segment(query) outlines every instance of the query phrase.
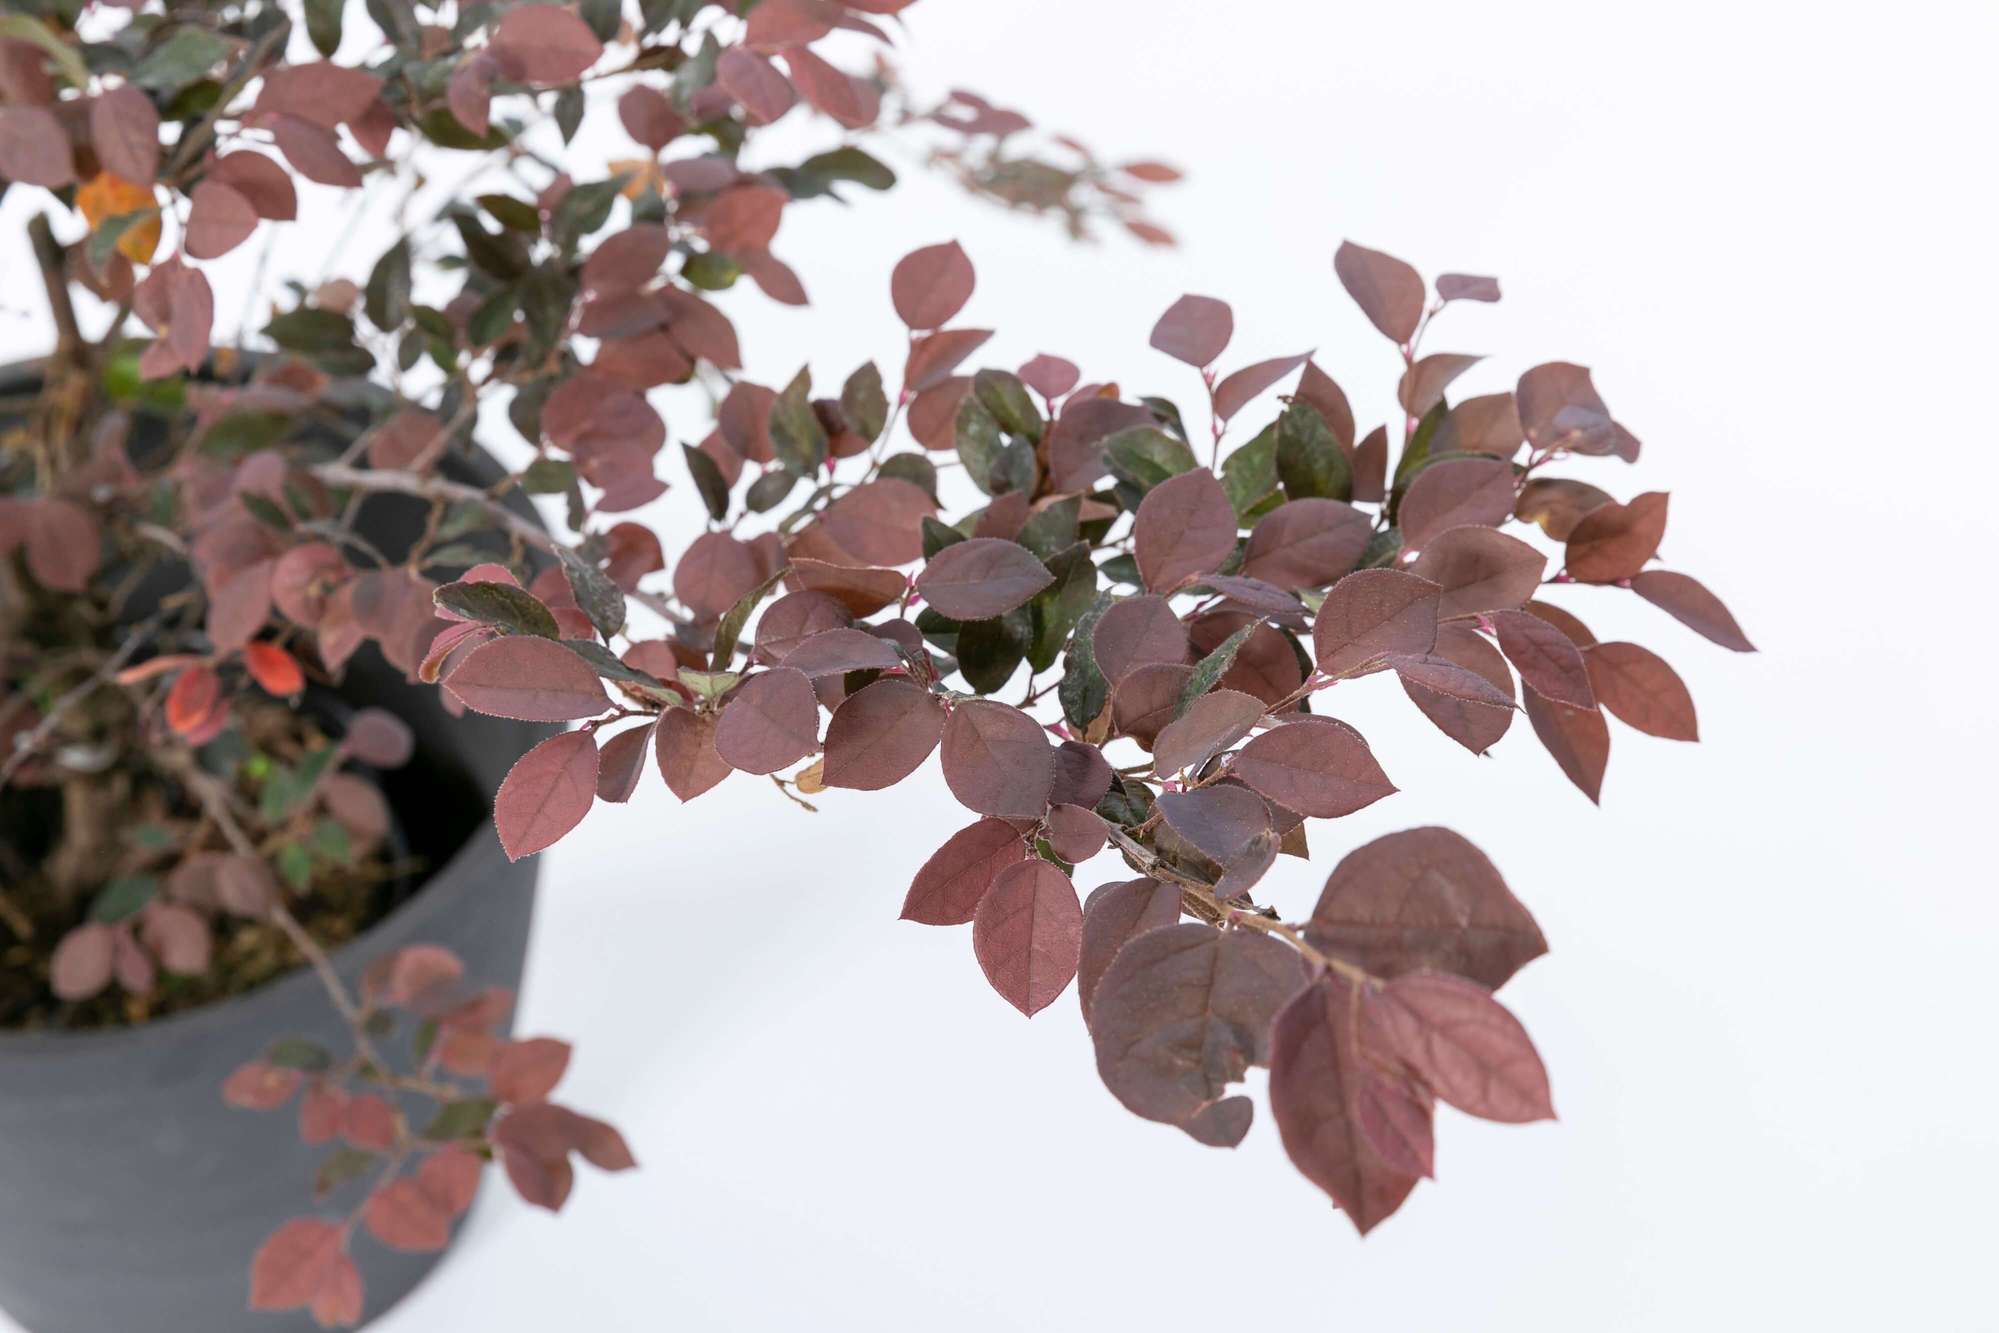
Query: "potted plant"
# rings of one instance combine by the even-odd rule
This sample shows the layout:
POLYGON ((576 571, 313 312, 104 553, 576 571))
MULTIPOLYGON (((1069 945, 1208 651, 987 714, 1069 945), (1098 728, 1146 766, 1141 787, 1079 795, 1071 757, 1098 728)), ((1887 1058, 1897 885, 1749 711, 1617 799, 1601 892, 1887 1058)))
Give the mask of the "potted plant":
POLYGON ((1677 674, 1649 648, 1597 641, 1563 596, 1637 596, 1725 648, 1751 649, 1725 607, 1693 577, 1656 567, 1667 496, 1617 499, 1594 482, 1640 453, 1580 365, 1535 365, 1498 392, 1455 392, 1477 358, 1428 348, 1456 302, 1498 300, 1499 284, 1341 244, 1334 276, 1395 350, 1377 427, 1309 353, 1238 365, 1225 302, 1183 295, 1155 320, 1138 390, 1048 354, 980 368, 991 331, 959 325, 976 273, 956 243, 920 244, 885 276, 909 340, 830 383, 747 379, 729 287, 802 305, 805 285, 771 248, 787 218, 895 182, 865 136, 906 136, 975 194, 1093 231, 1171 242, 1142 210, 1165 165, 1108 163, 969 92, 919 106, 884 60, 850 73, 821 53, 887 37, 907 0, 586 0, 574 5, 251 0, 124 9, 32 0, 0 19, 0 183, 47 198, 28 226, 55 334, 51 354, 0 388, 0 1190, 23 1199, 0 1230, 0 1303, 36 1330, 239 1327, 249 1307, 345 1326, 385 1308, 434 1261, 490 1162, 531 1205, 560 1208, 579 1160, 613 1172, 634 1163, 617 1129, 553 1100, 570 1047, 510 1033, 535 862, 602 801, 693 800, 723 780, 764 780, 804 808, 938 771, 969 821, 911 869, 905 920, 969 928, 974 956, 997 994, 1031 1017, 1074 986, 1107 1089, 1134 1112, 1216 1147, 1241 1142, 1254 1106, 1231 1088, 1252 1064, 1270 1068, 1270 1110, 1291 1159, 1365 1232, 1431 1173, 1435 1100, 1506 1122, 1552 1115, 1547 1076, 1522 1026, 1491 994, 1546 946, 1530 914, 1470 842, 1434 827, 1341 847, 1316 907, 1293 920, 1255 895, 1276 856, 1307 856, 1307 828, 1393 795, 1391 770, 1344 715, 1355 678, 1390 674, 1426 718, 1475 755, 1525 726, 1592 800, 1608 761, 1609 717, 1656 737, 1695 739, 1695 709, 1677 674), (260 317, 220 348, 210 268, 334 189, 399 195, 407 232, 326 282, 260 282, 260 317), (758 152, 763 126, 815 114, 844 136, 797 162, 758 152), (567 148, 593 95, 614 107, 631 155, 599 163, 567 148), (695 488, 711 521, 669 540, 633 515, 674 483, 695 488), (713 413, 674 450, 655 399, 705 390, 713 413), (432 211, 411 203, 453 157, 475 183, 432 211), (1103 854, 1128 874, 1079 894, 1080 865, 1103 854), (518 434, 506 468, 479 451, 473 428, 518 434))

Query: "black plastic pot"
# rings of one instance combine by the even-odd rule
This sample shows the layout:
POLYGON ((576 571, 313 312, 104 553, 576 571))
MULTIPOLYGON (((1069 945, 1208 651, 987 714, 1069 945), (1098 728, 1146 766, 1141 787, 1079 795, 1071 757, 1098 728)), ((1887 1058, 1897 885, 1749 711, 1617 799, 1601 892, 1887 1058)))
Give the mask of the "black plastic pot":
MULTIPOLYGON (((346 1033, 313 975, 295 972, 254 992, 135 1028, 71 1033, 0 1033, 0 1308, 34 1333, 283 1333, 314 1327, 306 1314, 251 1314, 247 1309, 249 1260, 257 1245, 283 1220, 311 1212, 343 1213, 364 1195, 367 1182, 356 1182, 315 1208, 310 1179, 327 1149, 304 1147, 290 1111, 255 1113, 225 1107, 219 1089, 230 1072, 281 1036, 298 1035, 345 1050, 346 1033)), ((456 951, 478 984, 517 987, 522 975, 538 862, 507 862, 488 819, 492 798, 513 759, 549 732, 541 725, 444 712, 432 687, 409 685, 368 646, 351 663, 339 695, 351 704, 387 707, 410 725, 418 742, 412 763, 383 777, 384 790, 428 876, 416 893, 332 958, 350 984, 370 961, 407 944, 432 941, 456 951)), ((366 1281, 368 1317, 377 1316, 417 1284, 441 1256, 400 1254, 359 1236, 351 1248, 366 1281)), ((421 512, 389 501, 363 523, 379 545, 394 553, 421 512)), ((461 479, 489 483, 498 473, 483 457, 461 479)))

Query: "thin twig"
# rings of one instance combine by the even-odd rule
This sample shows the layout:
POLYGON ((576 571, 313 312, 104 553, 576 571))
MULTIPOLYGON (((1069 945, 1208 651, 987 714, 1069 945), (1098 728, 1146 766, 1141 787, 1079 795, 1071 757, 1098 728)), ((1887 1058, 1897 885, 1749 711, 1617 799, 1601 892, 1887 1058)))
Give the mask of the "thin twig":
POLYGON ((4 787, 29 757, 53 735, 65 714, 121 670, 136 652, 150 640, 166 617, 166 611, 160 611, 141 623, 90 676, 57 698, 51 705, 40 723, 24 737, 17 740, 14 749, 0 765, 0 789, 4 787))

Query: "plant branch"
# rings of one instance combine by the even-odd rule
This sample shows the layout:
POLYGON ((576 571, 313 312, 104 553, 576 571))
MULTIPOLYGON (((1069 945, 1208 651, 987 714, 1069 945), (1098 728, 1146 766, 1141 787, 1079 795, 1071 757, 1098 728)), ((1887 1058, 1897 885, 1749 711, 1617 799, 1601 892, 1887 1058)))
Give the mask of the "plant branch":
POLYGON ((57 698, 34 729, 16 742, 14 749, 0 764, 0 789, 4 789, 18 770, 55 732, 67 712, 112 678, 152 637, 166 618, 166 611, 160 611, 141 623, 90 676, 57 698))

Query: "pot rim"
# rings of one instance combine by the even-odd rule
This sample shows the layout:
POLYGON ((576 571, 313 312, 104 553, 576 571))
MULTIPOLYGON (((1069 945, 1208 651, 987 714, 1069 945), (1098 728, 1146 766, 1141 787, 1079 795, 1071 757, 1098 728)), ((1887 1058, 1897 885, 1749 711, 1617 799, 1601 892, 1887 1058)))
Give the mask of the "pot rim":
MULTIPOLYGON (((256 1006, 322 986, 311 965, 301 965, 250 990, 135 1025, 82 1029, 0 1029, 0 1057, 57 1053, 101 1052, 158 1040, 195 1038, 238 1022, 256 1006)), ((334 970, 344 976, 354 975, 387 933, 418 931, 481 881, 502 851, 488 819, 480 821, 456 849, 391 910, 356 937, 327 952, 334 970)), ((0 364, 0 388, 11 388, 22 381, 39 378, 46 357, 0 364)), ((474 472, 491 472, 488 482, 502 474, 496 459, 475 443, 472 465, 474 472)), ((527 512, 539 523, 541 516, 528 505, 527 512)), ((493 793, 481 791, 490 805, 493 793)))

